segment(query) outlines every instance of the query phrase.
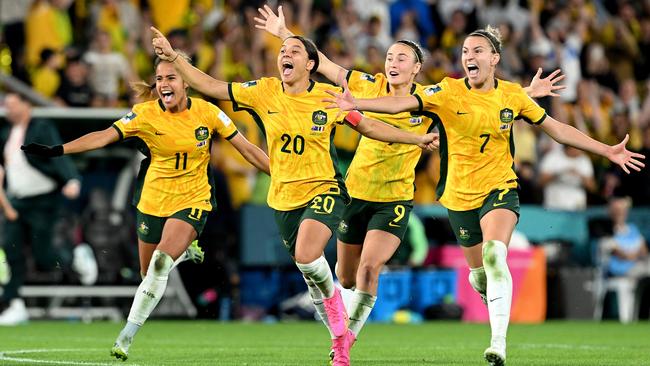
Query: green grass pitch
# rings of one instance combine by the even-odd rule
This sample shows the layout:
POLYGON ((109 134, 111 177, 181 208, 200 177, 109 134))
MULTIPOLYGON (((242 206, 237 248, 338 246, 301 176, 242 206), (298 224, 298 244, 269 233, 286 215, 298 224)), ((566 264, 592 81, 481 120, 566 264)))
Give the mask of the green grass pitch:
MULTIPOLYGON (((70 322, 35 321, 25 326, 0 328, 0 365, 122 365, 129 366, 197 365, 327 365, 329 346, 328 334, 320 323, 308 322, 265 324, 222 323, 206 321, 149 321, 140 331, 125 363, 109 358, 109 351, 115 337, 121 328, 121 324, 102 322, 87 324, 70 322)), ((508 365, 650 365, 650 323, 623 325, 617 323, 569 322, 548 322, 541 325, 512 325, 508 337, 508 365)), ((489 326, 485 324, 468 324, 453 322, 432 322, 419 325, 368 324, 352 351, 352 365, 484 365, 482 354, 489 341, 489 326)))

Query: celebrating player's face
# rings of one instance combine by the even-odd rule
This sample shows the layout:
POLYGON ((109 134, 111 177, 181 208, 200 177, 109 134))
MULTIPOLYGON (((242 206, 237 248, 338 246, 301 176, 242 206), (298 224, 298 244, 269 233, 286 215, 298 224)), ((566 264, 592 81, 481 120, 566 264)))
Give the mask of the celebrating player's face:
POLYGON ((293 38, 288 38, 283 44, 278 55, 277 64, 283 82, 288 83, 292 83, 309 78, 311 68, 314 66, 314 62, 308 58, 307 52, 303 44, 300 40, 293 38))
POLYGON ((402 43, 396 43, 391 46, 387 52, 385 63, 385 73, 390 84, 393 85, 398 85, 412 82, 415 76, 420 71, 421 64, 416 61, 416 56, 412 48, 402 43))
POLYGON ((156 69, 156 89, 159 96, 166 108, 171 111, 175 111, 187 97, 186 90, 187 85, 184 82, 171 63, 167 62, 160 62, 156 69))
POLYGON ((497 53, 494 53, 491 44, 486 38, 479 36, 468 36, 464 42, 462 52, 462 65, 469 80, 471 86, 479 86, 483 84, 490 78, 494 78, 494 71, 500 57, 497 53))

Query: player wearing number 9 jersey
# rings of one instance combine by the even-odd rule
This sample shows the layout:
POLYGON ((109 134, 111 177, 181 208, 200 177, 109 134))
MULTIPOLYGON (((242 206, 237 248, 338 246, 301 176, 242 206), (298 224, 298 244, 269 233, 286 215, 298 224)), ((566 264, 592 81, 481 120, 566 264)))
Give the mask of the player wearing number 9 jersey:
MULTIPOLYGON (((316 48, 312 42, 301 37, 290 37, 285 40, 277 58, 277 66, 282 78, 264 78, 244 83, 228 83, 213 79, 178 57, 162 34, 152 27, 155 37, 152 44, 159 55, 170 60, 188 83, 203 93, 219 99, 232 100, 235 109, 246 109, 254 116, 266 137, 271 163, 271 185, 268 196, 268 203, 275 211, 275 217, 282 239, 308 284, 310 293, 315 300, 323 303, 330 331, 335 347, 344 347, 350 340, 345 311, 339 290, 335 288, 330 267, 322 253, 329 239, 338 226, 342 209, 349 200, 342 178, 336 167, 336 153, 331 142, 336 124, 343 122, 336 119, 338 112, 326 111, 321 100, 329 95, 325 91, 341 90, 333 85, 312 82, 309 75, 318 69, 318 56, 316 48)), ((349 121, 354 128, 364 135, 385 141, 415 144, 424 147, 433 140, 433 135, 419 136, 387 125, 372 121, 367 122, 349 121)), ((349 360, 339 360, 334 364, 347 365, 349 360)))
POLYGON ((34 144, 22 147, 26 152, 50 157, 96 149, 124 139, 137 139, 139 150, 147 157, 142 161, 137 181, 133 202, 137 209, 137 230, 140 262, 143 279, 135 295, 126 325, 117 338, 110 354, 118 359, 127 360, 129 348, 136 334, 165 292, 169 272, 178 263, 187 259, 202 261, 202 253, 194 241, 204 227, 208 212, 216 207, 213 192, 210 171, 208 166, 212 139, 219 136, 228 140, 245 158, 259 169, 269 174, 269 160, 262 150, 249 142, 237 131, 232 122, 219 108, 205 101, 187 96, 187 85, 175 70, 171 63, 157 59, 155 63, 156 82, 150 85, 145 83, 137 84, 134 88, 143 96, 158 97, 154 100, 134 105, 130 112, 107 129, 88 134, 65 144, 52 147, 34 144))
POLYGON ((489 26, 471 33, 464 41, 462 52, 462 65, 467 76, 463 79, 445 78, 441 83, 427 87, 423 93, 410 97, 387 97, 357 101, 350 94, 336 95, 333 101, 343 110, 357 109, 388 113, 416 110, 437 114, 441 120, 440 130, 441 176, 438 192, 441 203, 448 208, 450 221, 470 268, 470 283, 488 305, 492 335, 490 346, 483 354, 490 365, 504 365, 506 357, 506 335, 509 319, 512 294, 512 281, 506 261, 508 244, 518 218, 519 204, 517 192, 517 178, 514 170, 512 125, 518 118, 539 127, 556 141, 607 157, 628 172, 628 168, 639 170, 645 165, 637 159, 644 156, 625 150, 627 136, 619 145, 611 146, 600 143, 577 130, 546 115, 545 111, 527 96, 522 87, 517 84, 495 79, 495 69, 500 59, 501 41, 499 31, 489 26))

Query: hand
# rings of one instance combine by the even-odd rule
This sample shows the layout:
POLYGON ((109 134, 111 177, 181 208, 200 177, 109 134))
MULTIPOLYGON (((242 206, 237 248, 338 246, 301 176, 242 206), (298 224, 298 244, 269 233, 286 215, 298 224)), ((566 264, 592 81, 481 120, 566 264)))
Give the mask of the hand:
POLYGON ((153 32, 154 36, 152 39, 152 43, 155 52, 157 56, 161 59, 169 62, 173 62, 178 56, 178 52, 174 51, 169 42, 166 38, 159 30, 152 26, 150 29, 153 32))
POLYGON ((21 146, 21 150, 28 154, 44 157, 49 157, 47 158, 55 157, 63 155, 64 151, 62 145, 49 146, 36 143, 29 143, 31 144, 21 146))
POLYGON ((4 213, 5 217, 7 220, 12 222, 17 220, 19 216, 18 212, 11 206, 5 208, 4 213))
POLYGON ((645 156, 641 154, 628 151, 626 148, 626 144, 629 139, 629 134, 626 134, 625 138, 618 144, 611 147, 610 151, 607 155, 607 158, 621 167, 625 173, 630 174, 628 167, 633 169, 639 172, 646 164, 636 159, 645 159, 645 156))
POLYGON ((62 190, 62 194, 68 199, 73 200, 71 199, 75 199, 79 196, 80 190, 80 183, 79 181, 75 179, 71 179, 63 186, 62 190))
POLYGON ((348 86, 347 81, 343 80, 341 87, 343 88, 343 93, 339 93, 329 90, 325 91, 334 98, 326 98, 321 101, 329 103, 326 107, 326 109, 332 109, 339 108, 340 110, 339 115, 337 115, 337 121, 343 112, 347 112, 356 109, 356 101, 350 92, 348 86))
POLYGON ((531 81, 529 88, 529 96, 533 98, 537 98, 541 97, 550 96, 556 97, 560 95, 554 92, 554 91, 566 89, 566 85, 554 85, 562 80, 567 76, 563 74, 557 77, 556 76, 562 71, 558 69, 553 72, 545 78, 541 79, 542 68, 538 68, 537 72, 531 81))
POLYGON ((439 134, 435 133, 428 133, 422 136, 422 140, 418 145, 420 148, 425 149, 431 151, 435 150, 439 148, 439 134))
POLYGON ((254 21, 258 24, 255 24, 255 28, 264 30, 273 35, 281 39, 284 39, 292 35, 286 26, 285 18, 282 10, 282 6, 278 6, 278 16, 273 11, 268 5, 264 5, 264 8, 258 8, 258 11, 263 18, 254 17, 254 21))

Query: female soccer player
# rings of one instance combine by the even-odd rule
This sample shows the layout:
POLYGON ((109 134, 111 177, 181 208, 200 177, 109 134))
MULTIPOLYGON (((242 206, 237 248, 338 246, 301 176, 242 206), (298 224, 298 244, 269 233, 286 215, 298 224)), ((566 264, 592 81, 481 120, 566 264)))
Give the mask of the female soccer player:
MULTIPOLYGON (((356 340, 372 309, 376 300, 379 273, 386 262, 392 257, 404 237, 408 224, 414 192, 415 167, 422 151, 411 145, 388 144, 363 137, 360 142, 347 174, 345 182, 352 199, 350 204, 344 209, 342 221, 337 230, 337 257, 336 274, 343 288, 355 288, 351 302, 349 327, 356 340)), ((356 97, 406 96, 424 92, 424 88, 413 81, 422 67, 424 55, 417 43, 400 39, 387 50, 384 74, 371 75, 353 70, 349 71, 333 62, 319 51, 320 62, 317 70, 332 81, 340 84, 346 79, 351 94, 356 97)), ((408 111, 394 114, 367 113, 366 116, 414 133, 423 134, 437 123, 438 119, 431 115, 414 115, 408 111)), ((263 29, 277 37, 284 39, 293 35, 286 27, 281 5, 277 15, 266 5, 258 10, 262 18, 255 18, 257 29, 263 29)), ((533 80, 531 92, 538 96, 547 95, 563 87, 552 85, 564 77, 554 78, 559 70, 545 79, 539 80, 540 71, 533 80)))
MULTIPOLYGON (((175 60, 174 64, 190 85, 203 93, 219 99, 232 101, 236 109, 246 109, 255 116, 266 136, 271 162, 271 184, 267 202, 275 211, 275 217, 282 239, 308 284, 311 296, 323 302, 335 350, 348 348, 354 337, 347 327, 345 310, 338 290, 334 285, 330 268, 322 253, 326 244, 339 225, 342 208, 350 200, 343 181, 336 167, 336 154, 331 142, 337 114, 321 108, 322 99, 328 96, 325 91, 340 90, 328 84, 316 83, 310 80, 310 74, 318 69, 319 60, 316 48, 311 41, 298 36, 290 37, 284 41, 277 59, 277 65, 282 78, 264 78, 244 83, 228 83, 211 78, 181 59, 176 59, 176 53, 158 30, 152 29, 156 35, 153 44, 160 57, 175 60)), ((363 135, 383 141, 414 144, 425 147, 434 143, 434 134, 418 135, 397 129, 379 122, 361 123, 354 119, 346 121, 363 135)), ((342 351, 341 356, 334 359, 334 365, 349 365, 349 360, 342 351)))
POLYGON ((495 79, 495 69, 500 59, 501 41, 497 30, 489 26, 472 33, 465 39, 462 50, 462 64, 466 74, 464 79, 445 78, 441 83, 424 88, 423 92, 407 97, 386 97, 371 99, 355 99, 348 90, 343 94, 330 93, 336 98, 327 100, 342 110, 353 110, 350 114, 357 115, 355 109, 387 113, 397 113, 414 110, 436 113, 440 118, 441 179, 437 191, 440 201, 448 210, 450 223, 463 250, 471 271, 469 280, 475 290, 480 293, 488 305, 492 335, 491 344, 484 353, 485 360, 494 365, 503 365, 506 358, 506 335, 510 312, 512 289, 512 280, 506 263, 507 247, 519 214, 519 205, 516 175, 514 171, 512 125, 515 119, 520 118, 540 128, 556 141, 607 157, 628 172, 628 168, 638 170, 645 165, 637 159, 645 157, 625 150, 627 136, 619 145, 611 146, 600 143, 572 127, 547 116, 544 110, 528 97, 519 84, 495 79))
POLYGON ((216 207, 213 191, 212 177, 208 168, 211 139, 216 136, 224 137, 252 164, 269 175, 270 170, 268 156, 239 133, 229 117, 217 107, 203 100, 187 96, 187 84, 178 74, 171 62, 157 59, 155 63, 155 84, 143 91, 149 93, 155 88, 159 99, 134 105, 131 112, 105 130, 90 133, 63 145, 51 146, 32 144, 22 147, 28 153, 49 157, 82 152, 97 149, 126 138, 136 138, 140 144, 139 149, 146 157, 141 164, 133 202, 137 209, 137 228, 140 262, 143 279, 136 292, 126 325, 119 335, 110 354, 118 359, 127 360, 128 350, 136 333, 151 313, 165 292, 169 272, 179 262, 187 258, 186 250, 201 232, 205 224, 208 212, 216 207))

